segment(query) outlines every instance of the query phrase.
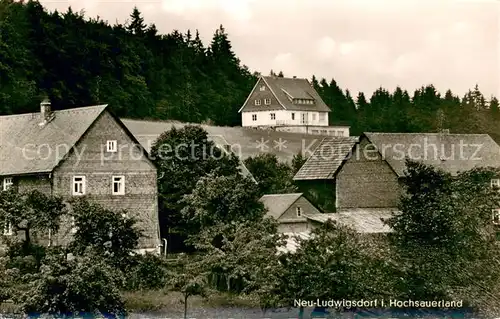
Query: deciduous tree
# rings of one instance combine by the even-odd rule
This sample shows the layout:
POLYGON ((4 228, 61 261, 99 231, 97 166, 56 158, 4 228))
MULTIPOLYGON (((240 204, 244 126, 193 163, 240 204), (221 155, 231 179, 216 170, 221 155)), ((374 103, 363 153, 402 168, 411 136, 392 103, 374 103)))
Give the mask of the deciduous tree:
POLYGON ((71 202, 72 208, 71 215, 74 220, 75 233, 73 234, 73 239, 70 244, 70 251, 77 255, 80 255, 90 248, 98 254, 107 258, 117 267, 126 267, 129 262, 134 249, 136 249, 142 232, 137 226, 137 220, 131 216, 127 216, 127 211, 121 211, 115 212, 104 208, 100 205, 89 201, 85 199, 78 199, 71 202))
POLYGON ((398 259, 404 274, 404 281, 400 287, 402 295, 407 298, 441 299, 445 298, 466 300, 471 305, 488 308, 492 303, 491 297, 499 282, 500 277, 499 266, 500 252, 496 238, 497 228, 492 222, 492 209, 497 208, 500 202, 499 190, 490 186, 491 179, 498 176, 499 170, 486 168, 478 168, 460 173, 456 176, 418 162, 408 161, 405 183, 405 192, 400 201, 400 212, 387 222, 395 230, 390 239, 397 250, 398 259))
POLYGON ((161 135, 152 147, 151 154, 158 169, 158 190, 160 202, 160 226, 163 234, 167 234, 167 224, 171 231, 189 233, 190 228, 181 213, 184 206, 180 201, 184 195, 191 192, 200 178, 210 173, 226 176, 239 174, 239 159, 233 154, 227 155, 210 140, 207 132, 198 126, 186 126, 181 129, 172 128, 161 135))

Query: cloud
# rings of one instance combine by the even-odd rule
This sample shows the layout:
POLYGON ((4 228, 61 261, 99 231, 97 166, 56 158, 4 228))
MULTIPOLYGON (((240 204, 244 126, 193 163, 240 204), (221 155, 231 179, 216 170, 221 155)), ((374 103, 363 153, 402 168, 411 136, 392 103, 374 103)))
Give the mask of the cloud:
POLYGON ((352 43, 341 43, 340 45, 340 49, 339 49, 341 54, 343 55, 347 55, 351 53, 352 52, 354 48, 354 44, 352 43))
POLYGON ((331 37, 327 36, 324 37, 318 40, 317 45, 317 49, 318 57, 322 59, 327 59, 332 57, 335 52, 336 47, 336 43, 331 37))
POLYGON ((273 61, 272 67, 275 72, 280 72, 278 71, 286 69, 295 62, 292 53, 287 52, 289 53, 281 53, 276 56, 273 61))
POLYGON ((210 0, 162 0, 162 9, 166 12, 179 15, 205 12, 209 10, 222 11, 234 19, 241 21, 244 20, 249 20, 252 16, 250 5, 252 0, 210 0))

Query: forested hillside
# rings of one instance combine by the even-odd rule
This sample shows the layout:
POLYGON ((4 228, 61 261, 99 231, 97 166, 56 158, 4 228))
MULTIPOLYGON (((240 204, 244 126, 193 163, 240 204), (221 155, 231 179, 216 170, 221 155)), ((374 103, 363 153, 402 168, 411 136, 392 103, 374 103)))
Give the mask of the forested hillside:
MULTIPOLYGON (((37 111, 40 98, 48 95, 56 109, 107 103, 119 117, 168 120, 221 125, 240 125, 240 117, 237 112, 254 84, 257 75, 244 66, 233 51, 228 35, 222 26, 216 30, 210 43, 204 45, 196 31, 173 31, 168 34, 159 34, 155 26, 144 21, 139 11, 134 9, 127 23, 112 25, 98 18, 90 18, 70 10, 64 13, 48 12, 37 1, 15 2, 11 0, 0 0, 0 115, 37 111)), ((353 95, 334 80, 317 79, 313 77, 312 82, 333 111, 331 118, 332 124, 350 124, 353 136, 363 131, 434 131, 447 127, 452 132, 475 133, 489 133, 499 142, 500 132, 496 126, 499 111, 497 99, 483 96, 477 86, 464 96, 458 96, 450 91, 439 94, 431 84, 411 93, 399 87, 395 91, 379 88, 371 97, 361 93, 353 95)))

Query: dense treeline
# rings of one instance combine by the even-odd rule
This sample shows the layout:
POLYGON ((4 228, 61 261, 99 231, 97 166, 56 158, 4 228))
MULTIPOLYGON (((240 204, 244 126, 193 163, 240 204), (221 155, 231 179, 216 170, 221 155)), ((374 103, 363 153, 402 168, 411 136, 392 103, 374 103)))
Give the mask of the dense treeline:
MULTIPOLYGON (((197 31, 183 33, 175 31, 165 35, 159 34, 154 24, 147 25, 136 7, 126 23, 111 25, 97 17, 90 19, 69 9, 66 13, 46 11, 37 1, 15 2, 11 0, 0 0, 0 115, 36 111, 41 97, 48 94, 56 108, 68 108, 107 102, 118 116, 131 118, 170 119, 197 123, 208 122, 218 125, 240 125, 238 110, 255 82, 257 73, 252 74, 240 61, 233 51, 227 34, 222 26, 215 31, 211 43, 204 46, 197 31)), ((494 124, 499 112, 498 99, 483 96, 477 86, 464 96, 458 96, 450 91, 440 95, 431 84, 410 93, 399 87, 392 92, 380 87, 370 97, 361 92, 354 96, 347 90, 341 89, 334 79, 330 81, 313 77, 312 82, 327 104, 333 108, 332 124, 348 124, 352 126, 352 135, 358 135, 363 131, 434 131, 444 128, 463 133, 485 132, 499 138, 494 124)), ((284 76, 281 70, 276 76, 284 76)))
POLYGON ((495 124, 499 117, 499 101, 495 96, 487 100, 479 89, 478 84, 461 98, 448 89, 443 96, 433 85, 424 86, 411 93, 398 87, 392 92, 382 88, 377 89, 368 99, 362 91, 354 98, 348 90, 343 91, 333 79, 329 83, 323 78, 320 82, 313 76, 312 83, 328 105, 333 105, 333 123, 350 124, 352 135, 358 135, 364 131, 405 132, 434 132, 447 129, 454 133, 489 133, 495 138, 500 138, 500 136, 496 131, 495 124))
POLYGON ((69 9, 66 13, 48 12, 38 2, 30 1, 24 4, 7 0, 2 0, 0 6, 0 114, 20 113, 37 110, 40 97, 47 94, 56 108, 68 108, 103 103, 108 103, 116 114, 122 117, 168 119, 195 122, 209 121, 219 125, 238 125, 238 109, 254 83, 254 78, 233 53, 227 34, 222 26, 216 31, 211 42, 207 48, 201 42, 198 32, 182 34, 176 30, 166 35, 159 35, 154 25, 146 25, 138 9, 133 10, 129 23, 110 25, 98 18, 88 20, 80 13, 76 13, 69 9))

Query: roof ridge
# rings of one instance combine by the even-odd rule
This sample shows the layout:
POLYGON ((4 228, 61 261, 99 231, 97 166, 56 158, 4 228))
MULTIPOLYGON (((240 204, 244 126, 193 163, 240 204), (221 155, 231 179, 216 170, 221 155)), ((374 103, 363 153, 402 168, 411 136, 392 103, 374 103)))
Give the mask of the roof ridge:
POLYGON ((268 78, 276 79, 293 80, 304 80, 308 81, 308 78, 304 77, 288 77, 282 76, 284 77, 276 76, 266 75, 268 76, 263 76, 261 77, 268 78))
POLYGON ((282 194, 265 194, 261 197, 269 196, 267 197, 274 196, 286 196, 286 195, 290 196, 295 195, 295 196, 299 195, 303 195, 303 193, 286 193, 282 194))
MULTIPOLYGON (((96 105, 80 107, 76 107, 67 109, 59 110, 55 110, 52 112, 56 113, 67 112, 83 110, 87 110, 93 108, 103 107, 107 107, 109 105, 107 104, 99 104, 101 105, 96 105)), ((2 115, 1 114, 0 119, 5 118, 15 117, 30 116, 37 115, 41 113, 39 112, 30 112, 28 113, 12 114, 6 115, 2 115)))

